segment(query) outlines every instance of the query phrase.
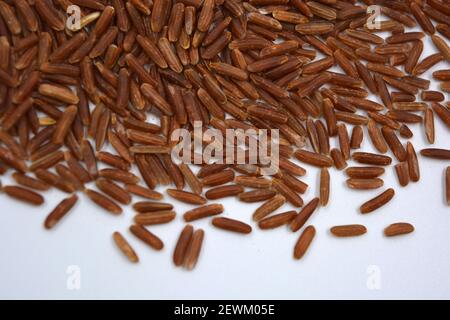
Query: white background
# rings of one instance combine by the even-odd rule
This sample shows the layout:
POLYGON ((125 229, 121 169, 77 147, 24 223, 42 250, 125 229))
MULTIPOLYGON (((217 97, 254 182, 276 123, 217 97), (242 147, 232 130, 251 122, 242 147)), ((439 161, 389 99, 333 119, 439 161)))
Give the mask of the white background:
MULTIPOLYGON (((46 231, 42 225, 46 216, 65 195, 58 191, 46 192, 44 206, 35 208, 0 195, 0 298, 52 298, 75 299, 88 298, 137 299, 331 299, 450 298, 450 210, 444 199, 444 169, 449 163, 419 157, 421 176, 419 183, 410 183, 405 189, 398 186, 393 167, 388 167, 384 177, 385 187, 395 187, 396 195, 388 205, 370 214, 362 215, 357 210, 362 203, 380 193, 383 189, 372 191, 354 191, 345 187, 345 174, 331 168, 331 197, 328 207, 318 209, 308 222, 316 227, 317 234, 307 254, 299 261, 292 259, 293 248, 300 232, 294 234, 285 227, 268 231, 259 230, 250 219, 257 204, 242 204, 231 198, 223 201, 226 209, 224 215, 248 222, 255 228, 250 235, 239 235, 216 229, 211 226, 209 219, 193 222, 194 227, 206 230, 204 244, 197 267, 191 273, 174 266, 171 259, 175 243, 183 226, 182 214, 193 206, 174 202, 165 195, 165 200, 176 203, 177 218, 171 224, 149 228, 166 243, 162 252, 155 251, 136 239, 128 230, 134 214, 129 206, 121 216, 113 216, 94 205, 82 194, 76 207, 52 231, 46 231), (328 231, 332 225, 363 223, 368 229, 368 233, 360 237, 349 239, 334 238, 328 231), (137 265, 129 263, 113 244, 112 234, 117 229, 128 239, 139 255, 140 261, 137 265), (383 229, 393 222, 411 222, 417 229, 412 234, 394 238, 383 237, 383 229), (72 275, 66 272, 74 265, 80 270, 80 289, 71 290, 69 284, 72 275)), ((317 195, 318 169, 303 165, 309 171, 303 179, 310 186, 304 197, 305 203, 317 195)), ((450 148, 448 129, 436 118, 436 147, 450 148)), ((414 133, 413 141, 417 151, 427 146, 422 125, 410 125, 414 133)), ((430 39, 426 39, 423 58, 435 51, 430 39)), ((362 150, 372 151, 366 130, 362 150)), ((440 63, 434 70, 449 68, 449 63, 440 63)), ((12 182, 8 177, 0 177, 4 185, 12 182)), ((288 204, 277 212, 292 209, 288 204)), ((422 76, 431 80, 431 71, 422 76)), ((430 89, 439 89, 434 82, 430 89)), ((134 201, 144 200, 135 196, 134 201)))

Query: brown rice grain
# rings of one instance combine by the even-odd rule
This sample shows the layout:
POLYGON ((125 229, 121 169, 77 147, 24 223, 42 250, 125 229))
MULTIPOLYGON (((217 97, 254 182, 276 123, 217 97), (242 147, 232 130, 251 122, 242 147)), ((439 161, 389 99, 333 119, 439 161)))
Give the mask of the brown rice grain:
POLYGON ((21 201, 34 205, 38 206, 43 204, 44 202, 44 198, 39 194, 31 190, 18 186, 3 186, 2 185, 1 190, 2 191, 9 196, 18 200, 21 201))
POLYGON ((324 22, 306 22, 308 23, 299 24, 295 26, 295 30, 299 33, 303 35, 316 35, 325 34, 333 30, 334 26, 332 23, 324 22))
POLYGON ((246 187, 262 189, 269 188, 272 186, 272 181, 268 179, 261 177, 257 177, 247 176, 239 175, 241 176, 237 176, 234 178, 234 182, 239 185, 246 187))
POLYGON ((337 131, 339 142, 341 152, 344 157, 345 160, 348 160, 350 157, 350 143, 347 130, 345 124, 338 124, 337 129, 337 131))
POLYGON ((425 148, 427 149, 422 149, 420 152, 422 156, 436 159, 445 160, 450 160, 450 150, 438 148, 425 148))
POLYGON ((140 260, 139 259, 135 251, 134 250, 127 241, 120 233, 116 231, 116 232, 113 233, 113 237, 114 241, 117 246, 122 252, 131 262, 136 263, 140 260))
POLYGON ((320 172, 320 181, 319 192, 320 204, 321 206, 325 206, 327 205, 329 201, 330 191, 330 176, 329 172, 327 168, 322 168, 320 172))
POLYGON ((390 188, 385 191, 374 198, 368 201, 361 205, 360 210, 361 214, 366 214, 372 212, 388 203, 393 197, 394 197, 395 193, 394 189, 390 188))
POLYGON ((128 191, 127 191, 120 186, 111 181, 107 179, 97 179, 96 181, 96 185, 99 190, 108 195, 115 200, 125 205, 131 203, 131 196, 128 191))
POLYGON ((38 180, 23 173, 17 172, 12 173, 12 177, 16 182, 17 183, 25 187, 40 191, 45 191, 49 189, 50 187, 48 184, 42 181, 38 180))
POLYGON ((333 161, 333 163, 336 168, 336 169, 340 170, 344 169, 347 165, 347 163, 342 153, 339 149, 335 148, 334 148, 330 150, 330 155, 333 161))
POLYGON ((264 201, 269 199, 275 196, 276 192, 272 190, 268 189, 259 189, 255 190, 249 191, 239 194, 239 200, 243 202, 250 202, 248 203, 255 202, 264 201))
POLYGON ((204 232, 202 229, 198 229, 193 233, 189 244, 186 250, 186 251, 183 264, 186 269, 191 270, 196 266, 200 253, 201 250, 204 237, 204 232))
POLYGON ((210 204, 187 211, 183 216, 184 220, 187 222, 189 222, 203 218, 212 216, 220 214, 224 211, 224 208, 222 204, 210 204))
POLYGON ((378 178, 367 178, 363 179, 357 178, 349 178, 351 179, 347 179, 346 183, 348 187, 352 189, 367 190, 376 189, 382 187, 384 184, 383 180, 378 178))
POLYGON ((315 211, 319 204, 320 199, 316 197, 306 204, 299 213, 292 221, 290 224, 290 227, 291 231, 295 232, 299 230, 307 221, 312 215, 315 211))
POLYGON ((286 198, 283 196, 278 194, 268 200, 258 208, 257 208, 253 214, 253 219, 254 221, 258 221, 262 219, 280 207, 286 202, 286 198))
POLYGON ((186 253, 194 231, 193 227, 190 225, 186 225, 181 232, 175 247, 173 255, 173 261, 176 266, 181 266, 183 263, 185 259, 186 253))
POLYGON ((125 187, 128 192, 141 197, 153 200, 160 200, 164 197, 163 196, 162 194, 158 192, 138 185, 132 184, 126 184, 125 187))
POLYGON ((280 194, 284 196, 286 200, 296 207, 300 207, 303 206, 303 199, 294 191, 288 186, 278 179, 272 179, 272 185, 275 190, 280 194))
POLYGON ((360 236, 366 233, 367 232, 367 228, 365 226, 357 224, 350 224, 352 225, 347 225, 335 226, 331 228, 330 227, 330 231, 334 236, 339 237, 349 237, 360 236))
POLYGON ((333 160, 327 156, 316 153, 311 152, 304 150, 297 150, 294 152, 294 156, 300 161, 314 166, 321 167, 329 167, 333 165, 333 160))
POLYGON ((444 39, 437 35, 432 35, 431 38, 434 44, 447 61, 450 61, 450 47, 444 39))
POLYGON ((405 160, 406 160, 406 151, 395 133, 395 131, 388 127, 384 126, 381 131, 386 142, 393 153, 397 159, 401 162, 405 160))
POLYGON ((359 149, 363 140, 363 130, 361 126, 358 125, 353 127, 350 142, 350 148, 353 149, 359 149))
POLYGON ((78 112, 78 107, 74 105, 70 105, 72 106, 67 107, 62 116, 57 122, 56 128, 53 135, 52 140, 53 143, 58 144, 62 144, 64 141, 78 112))
POLYGON ((234 171, 230 170, 224 170, 224 171, 212 174, 207 176, 202 179, 202 184, 205 186, 216 186, 220 185, 225 184, 234 180, 235 176, 234 171))
POLYGON ((259 221, 258 224, 259 228, 263 230, 272 229, 276 228, 280 226, 288 224, 294 219, 297 214, 296 211, 292 210, 290 211, 289 211, 270 216, 259 221))
POLYGON ((112 200, 110 199, 98 192, 90 189, 85 189, 84 192, 88 198, 101 207, 107 211, 113 214, 117 215, 122 213, 122 208, 118 205, 112 200))
POLYGON ((400 163, 399 163, 394 166, 398 180, 400 185, 404 187, 404 186, 408 185, 410 177, 409 176, 408 167, 408 163, 406 162, 402 162, 400 163))
POLYGON ((182 202, 188 203, 191 204, 202 205, 206 203, 207 201, 205 198, 195 193, 174 189, 167 189, 166 192, 173 198, 182 202))
POLYGON ((430 55, 425 58, 418 63, 417 63, 412 72, 412 75, 416 76, 420 75, 424 73, 436 64, 444 60, 444 56, 440 53, 437 53, 430 55))
POLYGON ((294 248, 294 258, 297 259, 301 259, 304 255, 308 249, 316 233, 315 227, 311 225, 305 228, 305 229, 300 236, 294 248))
POLYGON ((385 166, 390 165, 392 161, 392 157, 377 154, 365 152, 355 152, 352 154, 352 158, 356 161, 360 163, 372 165, 380 165, 385 166))
POLYGON ((228 185, 224 186, 220 186, 215 188, 210 189, 205 193, 205 197, 209 200, 214 200, 232 196, 238 195, 244 192, 244 187, 243 187, 239 185, 228 185))
POLYGON ((71 210, 78 200, 77 194, 73 194, 73 195, 61 201, 51 212, 46 218, 44 224, 45 228, 47 229, 51 229, 55 225, 71 210))
POLYGON ((388 237, 396 236, 410 233, 414 231, 414 226, 408 223, 404 223, 400 222, 401 223, 395 223, 388 226, 384 229, 384 235, 388 237))
POLYGON ((150 225, 165 224, 170 222, 175 219, 176 215, 177 214, 173 211, 167 210, 163 210, 159 211, 154 211, 141 213, 135 216, 134 219, 135 223, 141 225, 150 225))
POLYGON ((167 210, 171 210, 173 209, 173 205, 169 203, 165 203, 148 201, 141 201, 133 204, 133 209, 140 213, 144 213, 149 212, 167 210))
POLYGON ((450 127, 450 111, 442 105, 436 102, 432 102, 431 105, 434 112, 444 123, 449 129, 450 127))
POLYGON ((130 232, 138 238, 147 244, 151 247, 156 250, 162 250, 164 246, 164 244, 161 240, 161 239, 145 228, 143 226, 135 224, 129 227, 130 232))
POLYGON ((251 233, 252 229, 250 225, 247 224, 240 221, 228 218, 222 217, 217 217, 212 219, 212 223, 215 227, 233 232, 246 234, 251 233))
POLYGON ((373 179, 378 177, 384 174, 385 173, 385 169, 381 167, 350 167, 346 169, 346 173, 350 178, 359 179, 373 179))

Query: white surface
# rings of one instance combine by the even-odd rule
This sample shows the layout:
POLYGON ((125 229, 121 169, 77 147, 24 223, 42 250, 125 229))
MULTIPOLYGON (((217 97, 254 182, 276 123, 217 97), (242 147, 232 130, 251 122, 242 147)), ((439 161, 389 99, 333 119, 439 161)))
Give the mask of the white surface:
MULTIPOLYGON (((405 188, 399 187, 392 165, 383 177, 386 188, 392 186, 396 189, 396 196, 388 205, 370 214, 362 215, 358 212, 359 205, 385 189, 370 191, 354 191, 345 187, 345 174, 331 169, 331 194, 329 206, 318 210, 307 223, 316 226, 317 235, 305 257, 299 261, 292 259, 293 247, 300 233, 294 234, 284 227, 270 231, 259 230, 251 221, 251 215, 258 204, 242 204, 230 198, 223 202, 226 209, 224 215, 251 223, 255 230, 249 235, 243 236, 212 228, 209 218, 194 222, 193 226, 204 228, 206 233, 199 263, 193 273, 174 267, 171 260, 175 243, 183 226, 182 213, 193 206, 177 203, 176 208, 178 215, 174 223, 149 228, 165 242, 165 248, 160 252, 156 252, 135 238, 128 230, 134 213, 131 208, 126 208, 121 216, 113 216, 96 207, 82 194, 78 204, 52 231, 45 231, 42 225, 45 217, 64 196, 60 191, 45 192, 46 203, 42 207, 34 208, 0 195, 0 298, 52 298, 75 299, 87 298, 138 299, 299 299, 323 298, 328 299, 353 298, 359 299, 424 298, 450 298, 450 209, 444 202, 443 186, 444 168, 450 164, 419 157, 421 176, 419 183, 411 183, 405 188), (350 239, 334 238, 328 231, 331 226, 350 223, 362 223, 369 229, 366 235, 350 239), (136 265, 129 263, 115 247, 111 235, 117 229, 128 239, 139 255, 141 262, 136 265), (412 234, 395 238, 385 238, 382 233, 387 225, 399 221, 411 222, 417 230, 412 234), (81 288, 73 291, 67 285, 72 276, 66 272, 72 265, 79 266, 81 288)), ((311 186, 303 197, 307 201, 317 195, 318 170, 305 165, 309 173, 302 179, 311 186)), ((436 116, 436 146, 450 149, 449 131, 436 116)), ((427 146, 421 125, 410 125, 415 135, 413 141, 417 151, 427 146)), ((428 38, 422 59, 435 50, 428 38)), ((362 150, 372 150, 366 130, 362 150)), ((431 70, 449 68, 448 63, 441 63, 431 70)), ((0 177, 4 185, 12 182, 5 177, 0 177)), ((288 204, 277 212, 291 209, 288 204)), ((423 76, 431 80, 431 71, 423 76)), ((134 201, 144 200, 134 196, 134 201)), ((438 89, 435 84, 429 89, 438 89)))

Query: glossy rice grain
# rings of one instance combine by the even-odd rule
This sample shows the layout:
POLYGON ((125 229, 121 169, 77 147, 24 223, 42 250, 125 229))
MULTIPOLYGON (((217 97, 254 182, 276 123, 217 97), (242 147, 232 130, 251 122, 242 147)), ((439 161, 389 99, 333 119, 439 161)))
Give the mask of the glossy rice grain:
POLYGON ((201 251, 204 238, 204 231, 201 229, 199 229, 194 231, 192 235, 191 239, 187 248, 183 264, 186 269, 191 270, 195 267, 198 261, 201 251))
POLYGON ((210 204, 208 205, 203 206, 187 211, 183 216, 185 221, 188 222, 220 214, 224 211, 224 209, 223 205, 219 204, 210 204))
POLYGON ((184 262, 187 250, 192 238, 193 232, 194 230, 192 226, 188 224, 183 229, 180 234, 177 242, 175 248, 173 255, 173 261, 176 266, 181 266, 184 262))
POLYGON ((385 191, 374 198, 368 201, 361 205, 360 210, 361 214, 366 214, 374 211, 378 209, 386 204, 394 197, 395 193, 394 189, 390 188, 385 191))
POLYGON ((112 200, 100 193, 94 190, 88 189, 87 188, 84 192, 89 199, 102 208, 111 213, 117 215, 122 213, 122 208, 118 205, 112 200))
POLYGON ((397 223, 394 223, 388 226, 384 229, 384 234, 385 236, 390 237, 412 233, 415 229, 413 225, 409 223, 401 222, 397 223))
POLYGON ((63 200, 54 208, 46 218, 44 222, 44 227, 47 229, 51 229, 71 210, 78 200, 78 196, 75 194, 70 197, 63 200))
POLYGON ((442 160, 450 160, 450 150, 446 149, 438 148, 425 148, 420 151, 420 154, 425 157, 442 160))
POLYGON ((31 190, 18 186, 3 186, 1 189, 4 193, 10 197, 14 198, 18 200, 29 204, 38 206, 43 204, 44 202, 44 198, 39 194, 31 190))
POLYGON ((116 245, 127 258, 131 262, 136 263, 140 260, 139 259, 136 253, 125 238, 117 231, 113 233, 113 239, 116 245))
POLYGON ((251 226, 243 222, 237 220, 224 217, 217 217, 212 219, 212 223, 215 227, 229 231, 238 233, 247 234, 251 232, 252 230, 251 226))
POLYGON ((168 195, 175 199, 180 201, 183 202, 191 204, 202 205, 206 203, 207 201, 205 198, 197 194, 185 191, 178 190, 174 189, 167 189, 166 191, 168 195))
POLYGON ((304 231, 301 234, 294 248, 294 258, 298 260, 302 258, 305 254, 311 244, 311 243, 315 236, 316 232, 315 227, 311 225, 307 227, 306 227, 304 231))
POLYGON ((314 213, 318 206, 320 201, 319 198, 314 198, 304 206, 297 216, 294 218, 290 224, 290 227, 291 231, 295 232, 301 228, 307 221, 312 215, 314 213))
POLYGON ((272 198, 268 200, 254 211, 253 215, 253 219, 254 221, 258 221, 264 218, 279 208, 286 202, 286 198, 284 196, 277 194, 272 198))
POLYGON ((330 231, 334 236, 339 237, 349 237, 360 236, 366 233, 368 229, 364 226, 359 224, 352 224, 350 225, 345 225, 335 226, 331 228, 330 227, 330 231))
POLYGON ((158 237, 148 230, 142 226, 140 225, 131 225, 129 229, 131 233, 148 245, 154 249, 157 250, 162 250, 164 246, 164 243, 158 237))

